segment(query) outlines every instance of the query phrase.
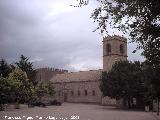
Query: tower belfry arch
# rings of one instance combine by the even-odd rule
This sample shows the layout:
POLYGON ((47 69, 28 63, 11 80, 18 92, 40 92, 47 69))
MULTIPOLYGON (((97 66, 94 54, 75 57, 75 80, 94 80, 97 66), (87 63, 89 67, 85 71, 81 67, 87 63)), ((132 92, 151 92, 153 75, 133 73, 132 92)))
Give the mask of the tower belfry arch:
POLYGON ((105 71, 109 71, 115 63, 117 61, 123 60, 121 61, 127 60, 127 39, 119 36, 117 36, 113 35, 115 36, 111 36, 105 37, 103 39, 103 70, 105 71))

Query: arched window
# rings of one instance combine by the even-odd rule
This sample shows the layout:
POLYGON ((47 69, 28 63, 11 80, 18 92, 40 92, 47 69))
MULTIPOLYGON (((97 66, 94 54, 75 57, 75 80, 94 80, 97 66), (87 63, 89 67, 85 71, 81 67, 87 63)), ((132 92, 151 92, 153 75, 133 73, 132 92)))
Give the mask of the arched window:
POLYGON ((87 94, 87 90, 85 90, 85 96, 87 96, 88 92, 87 94))
POLYGON ((58 91, 58 96, 61 96, 61 91, 58 91))
POLYGON ((110 44, 106 44, 106 52, 108 55, 111 51, 111 45, 110 44))
POLYGON ((122 43, 120 46, 120 53, 123 54, 124 54, 124 45, 122 43))
POLYGON ((78 89, 78 96, 80 96, 80 91, 78 89))
POLYGON ((95 96, 95 90, 93 90, 92 93, 93 96, 95 96))
POLYGON ((75 95, 74 94, 73 90, 72 92, 71 90, 71 96, 75 95))

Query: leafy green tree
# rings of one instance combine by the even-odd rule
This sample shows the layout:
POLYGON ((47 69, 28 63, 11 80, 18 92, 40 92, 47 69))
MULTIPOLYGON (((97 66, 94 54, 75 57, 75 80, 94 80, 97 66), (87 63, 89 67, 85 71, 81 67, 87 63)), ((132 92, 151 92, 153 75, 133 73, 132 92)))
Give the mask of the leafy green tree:
POLYGON ((136 42, 139 43, 138 49, 139 48, 143 48, 144 50, 144 54, 148 59, 154 57, 155 62, 160 60, 160 58, 156 59, 158 54, 157 52, 155 53, 152 51, 159 51, 159 47, 160 27, 160 23, 159 25, 160 19, 160 1, 158 0, 103 0, 105 1, 101 1, 101 3, 99 7, 95 9, 92 15, 91 16, 97 23, 98 21, 98 28, 96 29, 100 29, 102 33, 107 32, 107 25, 111 25, 112 28, 117 28, 117 29, 129 34, 131 36, 132 42, 136 42), (153 56, 151 55, 156 54, 153 56), (149 53, 151 52, 152 54, 149 53))
POLYGON ((51 82, 45 83, 41 81, 39 81, 35 88, 35 92, 37 96, 38 101, 40 101, 41 103, 42 97, 49 95, 49 96, 53 96, 55 93, 53 84, 51 82))
POLYGON ((27 74, 29 81, 30 79, 34 86, 37 84, 36 78, 35 80, 36 74, 36 70, 33 69, 33 63, 29 61, 29 58, 28 58, 23 55, 21 55, 19 62, 14 63, 23 71, 27 73, 25 74, 27 74))
POLYGON ((5 109, 3 107, 4 104, 8 103, 11 98, 10 95, 11 90, 11 86, 9 80, 6 78, 0 76, 0 110, 1 110, 5 109))
POLYGON ((115 28, 126 33, 131 37, 131 41, 133 42, 137 42, 138 44, 137 49, 143 49, 144 51, 142 54, 145 56, 148 61, 149 62, 155 67, 160 66, 160 38, 160 1, 158 0, 103 0, 105 1, 100 1, 101 3, 99 7, 95 9, 91 16, 94 20, 94 21, 98 22, 98 27, 97 29, 101 30, 101 33, 108 33, 107 28, 109 27, 108 24, 111 28, 115 28))
POLYGON ((152 75, 151 73, 151 78, 155 78, 147 81, 153 81, 151 82, 146 82, 151 84, 147 87, 152 86, 153 89, 154 87, 158 100, 159 98, 159 93, 160 87, 158 74, 160 70, 160 41, 160 1, 158 0, 105 0, 103 1, 98 1, 100 2, 100 6, 95 9, 91 16, 94 20, 94 22, 97 22, 98 24, 97 30, 100 30, 102 34, 103 33, 108 33, 107 29, 108 27, 115 28, 121 31, 125 34, 128 33, 131 39, 131 42, 135 42, 138 43, 137 50, 139 49, 143 49, 144 50, 142 54, 143 55, 144 55, 148 62, 150 64, 153 71, 149 70, 149 71, 154 73, 152 75))
POLYGON ((41 81, 40 80, 36 86, 35 91, 35 92, 37 96, 39 102, 40 101, 41 103, 42 97, 44 97, 47 93, 48 91, 46 90, 48 90, 46 86, 46 84, 41 81))
POLYGON ((11 85, 11 92, 10 94, 12 98, 12 101, 18 103, 23 103, 27 102, 31 99, 33 91, 33 86, 32 84, 27 77, 26 73, 21 70, 22 69, 16 68, 13 72, 9 74, 9 78, 7 78, 11 81, 9 81, 11 85))
POLYGON ((5 77, 7 77, 12 70, 10 65, 6 64, 8 63, 3 59, 1 59, 0 62, 0 76, 5 77))
POLYGON ((102 77, 100 88, 103 94, 103 96, 109 96, 109 97, 118 99, 122 98, 126 101, 128 102, 128 106, 130 109, 131 105, 132 104, 130 104, 133 98, 137 98, 137 99, 143 96, 142 94, 144 89, 143 89, 142 85, 143 81, 141 81, 141 64, 138 62, 133 63, 126 61, 122 61, 115 63, 112 68, 109 72, 103 72, 102 77))
MULTIPOLYGON (((36 81, 35 76, 36 78, 36 70, 33 69, 33 63, 29 61, 29 58, 25 57, 22 55, 21 54, 20 61, 18 62, 16 62, 17 67, 19 68, 27 74, 29 81, 30 82, 33 84, 34 88, 32 89, 31 90, 30 96, 32 96, 28 98, 29 103, 34 102, 36 100, 41 101, 42 97, 46 96, 44 95, 49 95, 53 96, 55 91, 54 92, 54 88, 52 84, 50 83, 44 83, 41 81, 36 81)), ((26 86, 28 85, 23 85, 26 86)))
MULTIPOLYGON (((153 103, 153 99, 157 99, 158 102, 160 98, 160 86, 159 88, 160 84, 160 77, 159 73, 160 71, 159 67, 152 67, 154 66, 150 65, 150 62, 146 61, 145 60, 143 67, 143 78, 145 82, 145 90, 146 88, 145 93, 146 91, 145 95, 146 101, 150 102, 148 103, 153 103)), ((159 111, 156 113, 159 114, 159 111)))
POLYGON ((46 83, 40 82, 42 81, 36 82, 35 79, 35 75, 36 73, 31 62, 30 63, 28 58, 21 55, 21 60, 15 64, 18 66, 16 68, 14 65, 10 65, 10 67, 2 58, 0 65, 1 74, 0 79, 0 106, 2 109, 3 105, 3 104, 11 102, 18 103, 26 103, 30 104, 34 103, 37 99, 41 101, 42 97, 43 97, 46 95, 53 96, 55 93, 53 84, 50 82, 46 83), (30 79, 28 79, 27 75, 31 76, 30 77, 30 79), (12 69, 12 73, 11 71, 12 69), (5 77, 7 78, 4 78, 5 77))
POLYGON ((51 96, 54 96, 55 92, 54 88, 55 88, 52 82, 50 82, 50 81, 46 83, 47 90, 47 94, 51 96))

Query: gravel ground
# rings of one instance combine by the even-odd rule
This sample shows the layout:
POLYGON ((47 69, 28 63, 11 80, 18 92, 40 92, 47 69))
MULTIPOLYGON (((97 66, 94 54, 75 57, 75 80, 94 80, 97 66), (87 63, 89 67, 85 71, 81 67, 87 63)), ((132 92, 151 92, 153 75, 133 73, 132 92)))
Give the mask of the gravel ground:
POLYGON ((51 119, 54 120, 157 120, 157 117, 151 113, 149 112, 136 111, 132 111, 122 110, 114 107, 108 106, 104 106, 88 104, 83 104, 67 103, 63 103, 62 106, 49 106, 45 108, 36 107, 32 108, 27 108, 17 109, 5 111, 0 111, 0 120, 16 119, 29 120, 40 120, 38 119, 47 120, 51 119))

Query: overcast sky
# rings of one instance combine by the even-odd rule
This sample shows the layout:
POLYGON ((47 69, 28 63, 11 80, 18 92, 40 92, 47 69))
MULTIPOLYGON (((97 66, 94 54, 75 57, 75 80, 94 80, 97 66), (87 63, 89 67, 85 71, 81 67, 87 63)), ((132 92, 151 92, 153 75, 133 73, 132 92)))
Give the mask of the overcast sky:
MULTIPOLYGON (((76 4, 76 0, 14 0, 0 0, 0 57, 6 59, 10 63, 17 61, 21 54, 30 58, 30 59, 34 64, 35 67, 50 67, 66 69, 73 71, 95 69, 102 69, 102 36, 97 32, 92 32, 96 27, 96 25, 90 17, 93 10, 97 7, 98 3, 94 0, 90 0, 89 5, 81 8, 75 8, 69 5, 76 4)), ((136 46, 135 44, 128 44, 128 59, 133 61, 138 60, 142 61, 144 59, 140 55, 140 53, 133 54, 132 52, 136 46)), ((121 33, 117 31, 114 31, 108 28, 110 35, 115 33, 121 35, 121 33)))

